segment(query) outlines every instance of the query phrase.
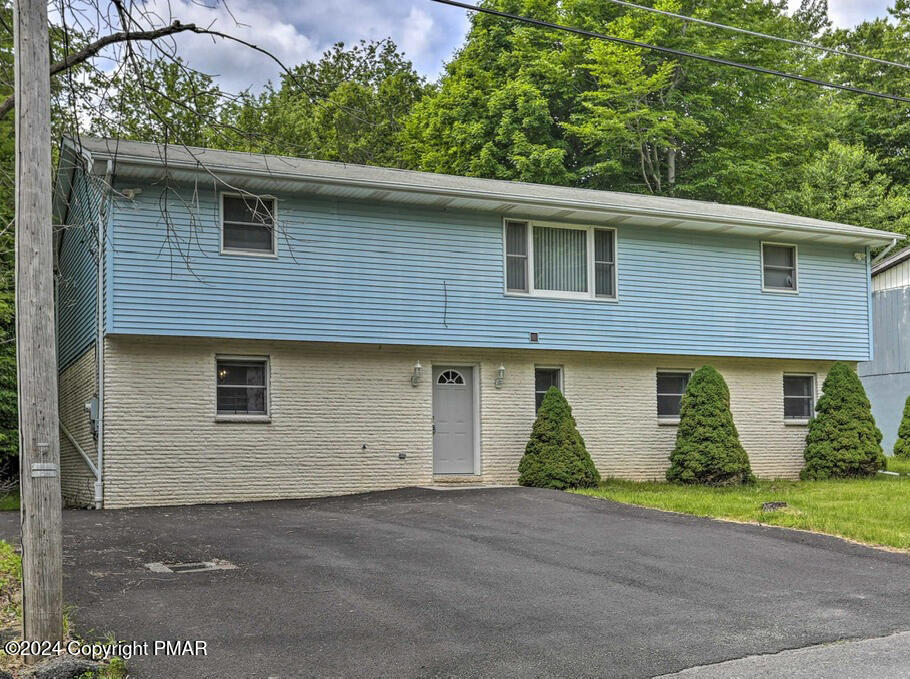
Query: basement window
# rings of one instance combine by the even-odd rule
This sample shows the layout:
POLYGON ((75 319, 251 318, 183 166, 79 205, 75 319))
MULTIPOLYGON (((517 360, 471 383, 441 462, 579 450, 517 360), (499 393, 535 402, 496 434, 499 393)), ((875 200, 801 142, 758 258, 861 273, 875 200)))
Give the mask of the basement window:
POLYGON ((540 408, 547 391, 552 387, 555 387, 561 391, 563 390, 562 381, 562 369, 559 367, 541 367, 535 367, 535 412, 540 408))
POLYGON ((813 417, 815 405, 815 375, 809 374, 788 374, 783 376, 784 406, 784 417, 786 421, 793 423, 805 423, 813 417))
POLYGON ((689 380, 691 376, 691 371, 657 371, 657 414, 659 419, 678 421, 681 413, 681 400, 686 391, 689 380))
POLYGON ((260 255, 275 255, 276 251, 275 222, 276 202, 274 198, 261 196, 232 194, 222 194, 222 253, 231 254, 260 255))
POLYGON ((264 358, 230 357, 232 358, 220 357, 216 359, 216 391, 217 413, 219 417, 243 417, 268 418, 268 359, 264 358))

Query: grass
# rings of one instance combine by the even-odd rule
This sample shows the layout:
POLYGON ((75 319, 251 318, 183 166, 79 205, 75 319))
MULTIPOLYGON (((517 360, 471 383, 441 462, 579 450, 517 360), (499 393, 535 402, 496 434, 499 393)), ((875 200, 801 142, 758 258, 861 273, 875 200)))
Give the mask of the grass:
POLYGON ((0 511, 18 511, 20 507, 19 491, 14 491, 6 495, 0 496, 0 511))
POLYGON ((887 458, 887 471, 893 471, 904 474, 910 474, 910 458, 898 458, 893 456, 887 458))
POLYGON ((607 479, 597 488, 574 491, 581 494, 659 509, 709 517, 729 519, 801 529, 843 537, 863 543, 910 551, 910 478, 879 475, 875 478, 828 481, 760 481, 753 486, 722 488, 678 485, 661 482, 635 482, 607 479), (761 504, 772 501, 785 501, 789 506, 776 512, 761 512, 761 504))

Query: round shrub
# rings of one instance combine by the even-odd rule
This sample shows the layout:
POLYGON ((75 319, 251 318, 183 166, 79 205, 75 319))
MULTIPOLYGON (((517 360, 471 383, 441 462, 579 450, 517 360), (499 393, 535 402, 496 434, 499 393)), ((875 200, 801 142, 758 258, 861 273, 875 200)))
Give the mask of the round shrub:
POLYGON ((897 438, 893 450, 893 454, 897 457, 904 459, 910 459, 910 396, 908 396, 904 408, 902 420, 899 426, 897 438))
POLYGON ((680 421, 678 426, 676 445, 670 456, 670 466, 666 475, 668 481, 689 484, 699 484, 719 486, 752 483, 754 479, 747 454, 740 442, 730 408, 730 396, 728 387, 721 374, 715 368, 705 365, 692 375, 681 403, 680 421))
POLYGON ((846 363, 836 362, 831 368, 823 385, 823 393, 816 407, 817 415, 809 424, 804 455, 806 464, 801 473, 801 478, 810 480, 821 479, 872 476, 887 463, 881 446, 882 435, 875 423, 868 398, 856 372, 846 363))
POLYGON ((519 464, 519 484, 525 486, 561 489, 595 487, 600 481, 600 476, 587 450, 583 439, 578 430, 568 402, 557 387, 551 387, 545 395, 537 415, 525 453, 519 464))

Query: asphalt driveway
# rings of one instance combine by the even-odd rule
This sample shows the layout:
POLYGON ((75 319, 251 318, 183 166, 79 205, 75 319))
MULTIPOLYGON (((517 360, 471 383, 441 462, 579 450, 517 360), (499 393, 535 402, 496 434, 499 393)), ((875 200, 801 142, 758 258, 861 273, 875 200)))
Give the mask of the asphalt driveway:
MULTIPOLYGON (((574 676, 648 677, 706 664, 839 640, 881 637, 910 627, 910 557, 861 547, 831 538, 772 528, 733 524, 658 512, 553 491, 505 488, 439 491, 416 489, 317 500, 65 513, 65 594, 81 635, 140 641, 175 639, 208 641, 208 656, 139 658, 130 663, 138 678, 350 676, 574 676), (226 559, 238 569, 176 574, 150 572, 143 563, 226 559)), ((0 538, 16 539, 18 516, 0 514, 0 538)))

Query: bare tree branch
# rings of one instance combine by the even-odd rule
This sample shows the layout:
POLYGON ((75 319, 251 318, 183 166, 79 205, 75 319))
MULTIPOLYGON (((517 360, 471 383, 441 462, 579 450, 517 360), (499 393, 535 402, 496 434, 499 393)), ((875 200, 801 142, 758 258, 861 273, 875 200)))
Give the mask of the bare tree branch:
MULTIPOLYGON (((80 50, 51 65, 49 74, 53 76, 86 61, 94 56, 101 50, 110 45, 125 42, 153 41, 163 37, 186 31, 201 33, 210 33, 205 29, 200 29, 194 24, 184 24, 177 20, 169 25, 157 29, 145 31, 122 31, 105 36, 91 43, 80 50)), ((0 106, 0 120, 15 106, 15 95, 10 95, 0 106)))

